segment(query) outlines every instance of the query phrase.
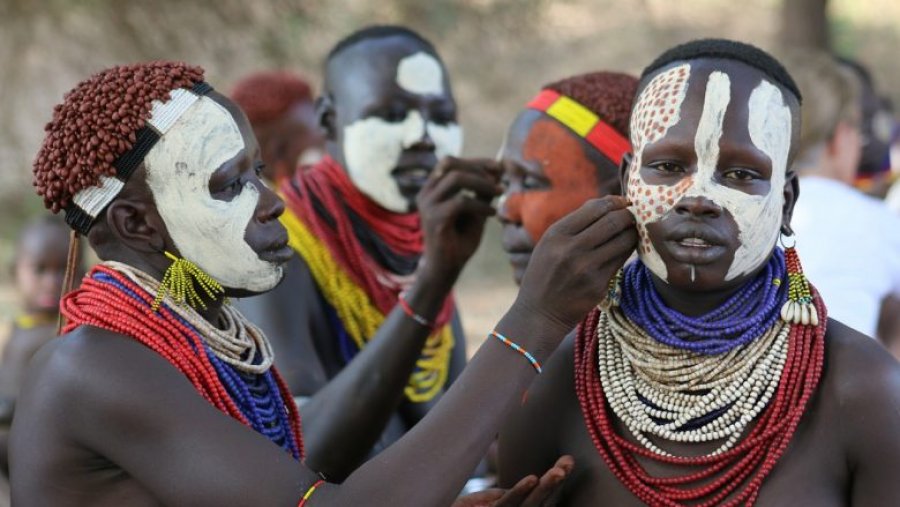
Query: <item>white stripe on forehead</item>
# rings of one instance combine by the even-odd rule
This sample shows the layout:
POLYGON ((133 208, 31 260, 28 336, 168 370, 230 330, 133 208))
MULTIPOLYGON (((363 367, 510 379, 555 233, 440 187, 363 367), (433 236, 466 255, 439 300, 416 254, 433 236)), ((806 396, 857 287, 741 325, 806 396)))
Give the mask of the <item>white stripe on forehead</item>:
POLYGON ((761 265, 768 256, 777 239, 783 201, 782 189, 785 177, 786 150, 784 154, 784 162, 778 167, 773 149, 777 151, 779 142, 786 144, 789 138, 790 114, 783 106, 780 92, 776 87, 773 95, 770 82, 764 81, 754 89, 748 102, 748 130, 754 145, 772 159, 772 171, 768 193, 764 195, 753 195, 724 185, 715 180, 719 162, 719 145, 723 132, 723 120, 731 99, 730 79, 723 72, 712 72, 708 79, 702 113, 695 138, 695 148, 698 162, 692 185, 685 194, 684 198, 695 197, 709 199, 731 214, 739 229, 739 245, 725 279, 727 281, 748 274, 761 265), (787 112, 787 125, 783 123, 785 118, 782 112, 787 112), (783 137, 785 126, 788 131, 788 138, 783 137), (773 132, 764 132, 771 127, 773 132))
POLYGON ((443 84, 444 78, 441 64, 431 55, 425 52, 418 52, 404 58, 398 63, 396 77, 396 81, 399 87, 411 93, 423 95, 440 95, 444 93, 444 88, 443 84))

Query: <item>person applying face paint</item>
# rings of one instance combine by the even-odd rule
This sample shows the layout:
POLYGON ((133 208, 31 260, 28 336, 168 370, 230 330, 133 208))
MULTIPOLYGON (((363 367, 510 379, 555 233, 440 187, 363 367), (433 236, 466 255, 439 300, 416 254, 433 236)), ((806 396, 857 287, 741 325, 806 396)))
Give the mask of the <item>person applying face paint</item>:
MULTIPOLYGON (((547 364, 554 370, 534 383, 522 403, 509 415, 500 435, 500 484, 509 484, 567 452, 579 463, 562 489, 560 503, 567 506, 716 505, 885 505, 894 503, 900 492, 894 473, 900 466, 900 440, 896 436, 900 398, 900 366, 880 346, 834 319, 830 319, 823 299, 804 275, 798 251, 803 252, 804 236, 790 237, 791 217, 800 187, 790 164, 799 142, 800 90, 779 62, 758 48, 734 41, 701 39, 667 50, 643 72, 629 124, 634 156, 621 177, 641 237, 638 260, 627 265, 609 286, 605 297, 547 364)), ((569 262, 580 272, 581 259, 572 255, 569 262)))
POLYGON ((789 53, 788 65, 804 95, 813 99, 804 107, 798 160, 795 166, 800 178, 803 197, 796 206, 792 224, 801 245, 811 253, 804 256, 804 267, 828 303, 830 315, 866 335, 878 338, 898 355, 900 347, 894 336, 879 334, 879 324, 890 329, 900 325, 900 315, 884 309, 887 298, 900 298, 900 219, 881 201, 864 194, 853 186, 863 151, 860 98, 861 89, 855 75, 830 55, 810 52, 789 53), (848 256, 854 260, 852 269, 846 269, 848 256))
POLYGON ((619 167, 625 154, 631 151, 628 139, 628 118, 638 79, 624 74, 608 72, 596 72, 571 77, 546 85, 517 117, 509 128, 499 155, 504 171, 504 191, 498 211, 498 217, 503 225, 503 247, 509 256, 517 285, 521 281, 535 245, 551 225, 592 198, 620 194, 619 167))
MULTIPOLYGON (((285 227, 278 221, 285 205, 261 180, 261 150, 241 109, 205 82, 202 69, 178 62, 157 61, 109 68, 78 84, 54 110, 33 170, 35 188, 51 212, 62 213, 74 233, 63 287, 70 286, 79 238, 86 238, 101 260, 61 301, 62 333, 34 355, 19 398, 9 441, 13 504, 25 506, 221 506, 349 506, 503 507, 543 505, 572 468, 572 457, 563 457, 540 478, 530 476, 508 491, 495 490, 457 499, 460 489, 495 437, 503 414, 516 402, 566 333, 602 294, 603 286, 568 271, 565 252, 591 259, 584 267, 608 282, 636 241, 633 221, 623 202, 607 199, 583 207, 553 227, 533 253, 543 268, 523 279, 523 293, 461 376, 426 418, 411 432, 337 484, 329 481, 315 464, 329 461, 302 433, 299 413, 274 362, 273 349, 264 333, 232 305, 231 300, 270 291, 283 280, 285 263, 294 256, 285 227), (625 238, 598 248, 597 231, 625 238)), ((358 384, 398 356, 409 355, 410 371, 419 351, 379 350, 384 340, 367 347, 305 406, 304 415, 315 422, 319 396, 365 404, 379 387, 358 384)), ((418 201, 422 209, 452 190, 469 170, 453 166, 426 182, 418 201)), ((461 230, 482 227, 488 212, 471 216, 472 203, 465 207, 435 206, 451 217, 470 216, 467 224, 449 220, 461 230)), ((328 423, 344 429, 358 412, 328 413, 328 423)), ((422 325, 401 311, 387 318, 417 326, 422 325)), ((478 193, 492 194, 491 186, 468 185, 478 193)), ((437 297, 428 308, 437 313, 443 299, 437 297)), ((379 427, 385 421, 371 418, 361 424, 379 427)), ((399 398, 408 379, 402 378, 395 389, 399 398)), ((409 294, 410 305, 430 300, 409 294)))
POLYGON ((495 212, 488 202, 499 193, 499 165, 493 161, 466 161, 455 158, 461 151, 462 135, 448 73, 432 44, 405 27, 367 27, 344 38, 331 50, 325 64, 325 84, 316 105, 327 137, 326 155, 320 163, 298 170, 278 188, 288 208, 282 219, 298 257, 287 264, 284 284, 265 296, 239 302, 241 309, 269 335, 287 382, 300 403, 321 390, 365 349, 379 352, 382 366, 352 380, 363 395, 345 399, 323 396, 324 405, 302 408, 314 414, 304 420, 309 448, 319 450, 309 464, 338 481, 367 458, 386 448, 419 421, 457 376, 465 363, 465 341, 450 289, 479 243, 484 220, 495 212), (355 414, 345 427, 332 422, 338 414, 355 414))
POLYGON ((235 84, 230 96, 245 113, 253 128, 255 136, 260 144, 266 166, 262 172, 264 179, 271 184, 291 176, 298 163, 302 165, 313 163, 321 157, 324 139, 316 119, 311 85, 302 77, 287 71, 262 71, 245 76, 235 84))

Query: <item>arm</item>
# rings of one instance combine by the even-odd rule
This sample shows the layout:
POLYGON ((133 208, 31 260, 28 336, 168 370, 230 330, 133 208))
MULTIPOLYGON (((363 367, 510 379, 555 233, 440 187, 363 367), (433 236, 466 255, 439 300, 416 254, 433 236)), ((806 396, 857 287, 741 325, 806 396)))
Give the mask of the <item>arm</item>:
MULTIPOLYGON (((340 482, 364 460, 390 418, 404 399, 404 390, 431 330, 410 318, 398 304, 387 316, 374 337, 356 357, 303 407, 304 431, 307 436, 308 464, 331 480, 340 482)), ((438 314, 464 265, 478 247, 486 219, 495 212, 488 202, 501 191, 497 185, 498 169, 493 161, 469 161, 449 158, 442 161, 419 195, 418 204, 421 211, 425 238, 425 252, 414 283, 405 296, 409 306, 418 314, 431 320, 438 314), (465 197, 464 191, 473 192, 476 197, 465 197)))
MULTIPOLYGON (((169 363, 135 342, 96 329, 97 340, 88 342, 70 337, 59 345, 65 349, 29 378, 27 401, 15 423, 21 430, 13 441, 14 467, 28 467, 29 438, 41 438, 31 429, 52 424, 64 425, 69 442, 111 459, 167 505, 216 506, 293 506, 317 476, 264 438, 210 407, 169 363)), ((437 407, 399 442, 349 476, 343 485, 324 485, 314 496, 313 506, 367 505, 374 506, 415 505, 425 507, 450 505, 471 471, 493 439, 508 408, 517 401, 536 374, 529 363, 495 339, 487 342, 437 407)), ((593 201, 549 229, 531 261, 542 268, 526 273, 518 300, 496 328, 544 361, 583 314, 600 299, 609 279, 630 254, 637 240, 633 219, 620 198, 593 201)))
POLYGON ((551 413, 559 414, 561 399, 565 397, 565 393, 572 392, 574 341, 571 334, 553 355, 547 365, 547 371, 530 386, 526 396, 510 413, 500 430, 498 459, 499 483, 500 487, 511 487, 523 478, 544 471, 557 459, 559 446, 556 438, 562 429, 558 427, 561 417, 547 417, 551 413))

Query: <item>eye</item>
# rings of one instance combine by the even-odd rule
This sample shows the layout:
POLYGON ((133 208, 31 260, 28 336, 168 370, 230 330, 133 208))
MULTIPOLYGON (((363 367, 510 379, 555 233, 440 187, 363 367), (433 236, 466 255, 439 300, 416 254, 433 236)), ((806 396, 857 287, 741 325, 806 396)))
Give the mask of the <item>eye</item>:
POLYGON ((660 172, 665 173, 681 173, 685 172, 685 168, 678 163, 665 161, 666 162, 660 162, 648 165, 652 168, 660 172))
POLYGON ((261 177, 262 174, 266 168, 266 166, 262 161, 258 161, 254 166, 254 171, 257 177, 261 177))
POLYGON ((401 122, 405 120, 408 114, 408 110, 406 107, 398 105, 393 105, 387 109, 383 115, 385 120, 392 123, 397 123, 401 122))
POLYGON ((526 175, 523 179, 523 188, 527 190, 530 189, 535 189, 542 188, 546 186, 544 181, 536 176, 530 175, 526 175))
POLYGON ((236 195, 240 193, 245 183, 239 178, 230 182, 225 188, 228 192, 228 193, 236 195))
POLYGON ((732 180, 745 181, 750 181, 760 179, 760 175, 754 171, 744 168, 736 168, 727 170, 724 174, 724 178, 732 180))
POLYGON ((437 107, 431 112, 430 121, 440 125, 444 125, 456 122, 456 117, 455 110, 449 106, 437 107))

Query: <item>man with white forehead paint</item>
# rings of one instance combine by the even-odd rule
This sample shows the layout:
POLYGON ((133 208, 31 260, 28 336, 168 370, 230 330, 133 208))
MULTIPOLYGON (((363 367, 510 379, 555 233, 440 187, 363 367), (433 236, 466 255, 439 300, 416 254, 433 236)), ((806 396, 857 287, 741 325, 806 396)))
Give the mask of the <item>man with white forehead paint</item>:
POLYGON ((900 399, 900 368, 877 344, 827 316, 826 304, 804 274, 789 222, 800 189, 791 165, 799 133, 800 94, 792 78, 774 58, 753 46, 726 40, 699 40, 667 50, 643 72, 630 122, 634 156, 622 166, 623 185, 639 237, 638 260, 627 265, 609 286, 608 294, 547 365, 554 370, 533 385, 521 407, 510 415, 500 437, 500 483, 508 484, 551 461, 558 452, 573 454, 580 464, 561 492, 563 505, 777 505, 799 500, 805 505, 887 505, 900 494, 893 472, 900 464, 900 439, 895 437, 900 399))
MULTIPOLYGON (((59 308, 66 321, 61 335, 35 354, 19 399, 9 442, 13 502, 23 506, 359 506, 510 507, 543 505, 572 468, 572 457, 563 457, 541 477, 528 477, 509 490, 493 490, 457 498, 465 481, 493 441, 506 408, 517 399, 566 332, 602 293, 602 287, 565 271, 566 254, 573 249, 589 253, 592 239, 585 231, 604 226, 609 205, 592 206, 561 222, 559 234, 535 248, 546 269, 525 280, 528 297, 516 303, 495 330, 511 339, 488 342, 429 417, 411 433, 337 484, 318 463, 331 463, 322 434, 303 435, 297 407, 276 366, 269 339, 228 300, 268 292, 283 279, 284 264, 295 255, 279 219, 285 205, 262 181, 261 151, 247 119, 234 103, 203 82, 203 69, 166 61, 112 67, 78 84, 55 109, 34 164, 34 185, 50 211, 63 212, 76 240, 85 236, 101 260, 75 290, 65 293, 59 308), (563 301, 554 296, 563 287, 575 295, 563 301)), ((367 348, 304 407, 304 417, 339 428, 360 424, 383 428, 384 417, 357 421, 358 411, 329 412, 321 397, 338 404, 349 398, 364 406, 384 387, 360 385, 358 378, 378 383, 385 363, 414 362, 419 351, 382 350, 379 342, 367 348)), ((461 230, 477 237, 488 215, 474 212, 458 204, 442 208, 452 223, 468 218, 461 230)), ((440 201, 454 168, 426 183, 420 202, 440 201)), ((616 266, 588 265, 611 278, 616 266)), ((409 305, 429 301, 411 290, 409 305)), ((394 390, 400 398, 405 377, 394 390)), ((408 318, 400 311, 393 320, 408 318)))
POLYGON ((457 159, 462 147, 462 131, 457 121, 457 107, 445 67, 432 44, 413 31, 397 26, 374 26, 361 29, 338 42, 326 58, 323 92, 317 103, 320 122, 326 134, 326 155, 321 162, 300 169, 278 186, 288 208, 282 219, 298 257, 287 264, 285 282, 270 294, 239 303, 242 309, 267 332, 278 355, 277 362, 299 403, 321 390, 365 349, 378 349, 383 367, 374 377, 361 376, 353 380, 367 396, 361 400, 329 398, 326 407, 306 406, 302 409, 322 414, 355 414, 346 427, 332 424, 329 417, 306 417, 304 428, 328 460, 314 463, 330 477, 340 479, 366 458, 384 449, 419 421, 457 376, 465 363, 465 340, 451 290, 463 267, 480 244, 482 219, 495 213, 489 202, 499 193, 500 166, 494 161, 457 159), (431 184, 438 187, 431 198, 420 197, 421 190, 431 184))

